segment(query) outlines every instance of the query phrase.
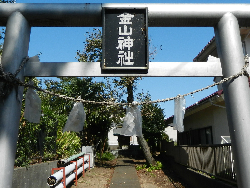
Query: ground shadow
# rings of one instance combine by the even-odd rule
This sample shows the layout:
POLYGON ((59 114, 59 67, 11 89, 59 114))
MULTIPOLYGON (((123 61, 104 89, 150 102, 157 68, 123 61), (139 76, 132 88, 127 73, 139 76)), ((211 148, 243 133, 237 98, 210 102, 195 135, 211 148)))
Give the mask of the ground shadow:
POLYGON ((199 173, 198 172, 187 167, 179 164, 175 162, 173 157, 165 155, 166 154, 162 154, 158 156, 157 155, 156 160, 160 161, 163 165, 162 171, 169 177, 171 182, 182 182, 185 187, 188 188, 201 188, 199 187, 206 188, 216 187, 223 188, 236 188, 237 186, 230 184, 227 182, 222 181, 218 179, 215 179, 210 177, 205 174, 199 173))
POLYGON ((186 187, 184 188, 192 188, 191 186, 187 184, 183 178, 181 178, 181 176, 175 172, 174 167, 175 162, 173 158, 162 154, 159 155, 154 157, 156 160, 161 162, 163 166, 162 169, 162 170, 166 176, 168 176, 169 179, 175 187, 175 185, 176 182, 182 182, 182 185, 186 187))

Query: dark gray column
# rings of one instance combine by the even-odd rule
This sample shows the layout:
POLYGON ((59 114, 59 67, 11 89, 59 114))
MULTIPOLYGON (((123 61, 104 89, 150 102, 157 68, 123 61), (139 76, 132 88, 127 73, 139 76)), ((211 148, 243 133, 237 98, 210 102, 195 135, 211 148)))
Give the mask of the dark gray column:
MULTIPOLYGON (((243 188, 250 188, 250 180, 249 176, 250 168, 250 135, 249 137, 250 129, 250 96, 248 80, 248 76, 241 76, 233 80, 227 82, 223 84, 223 87, 225 98, 227 112, 227 116, 233 151, 234 159, 235 159, 238 187, 243 188)), ((217 48, 218 52, 222 65, 222 71, 224 78, 235 74, 239 72, 245 64, 240 35, 239 27, 237 19, 234 15, 230 13, 226 13, 220 20, 215 28, 215 32, 217 48)))
MULTIPOLYGON (((11 93, 5 98, 0 98, 0 170, 0 188, 12 188, 12 179, 14 167, 14 163, 16 151, 17 142, 22 100, 23 91, 23 87, 15 87, 11 89, 11 93)), ((9 17, 6 28, 6 32, 3 49, 2 60, 3 68, 5 72, 15 73, 19 66, 22 60, 27 56, 30 36, 30 27, 28 23, 21 13, 15 12, 9 17)), ((22 80, 24 79, 22 70, 17 77, 22 80)))

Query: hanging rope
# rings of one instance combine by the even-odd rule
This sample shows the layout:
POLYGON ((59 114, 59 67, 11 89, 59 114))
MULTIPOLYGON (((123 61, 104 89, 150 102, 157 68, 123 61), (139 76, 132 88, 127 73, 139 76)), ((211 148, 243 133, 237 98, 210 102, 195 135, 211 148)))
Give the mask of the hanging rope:
POLYGON ((248 76, 249 75, 247 71, 248 63, 244 66, 240 72, 236 74, 229 77, 225 78, 218 82, 212 84, 205 87, 188 93, 183 95, 178 95, 174 97, 158 100, 142 102, 124 103, 118 103, 111 101, 103 101, 101 102, 78 99, 64 95, 56 93, 53 92, 45 89, 40 88, 30 84, 22 82, 20 79, 16 78, 17 75, 21 70, 25 64, 29 59, 29 57, 25 57, 22 62, 15 74, 9 73, 5 73, 2 66, 1 61, 0 62, 0 97, 4 97, 8 95, 12 87, 10 86, 17 85, 32 88, 37 90, 38 91, 43 92, 47 94, 62 98, 62 99, 69 100, 76 102, 88 103, 90 104, 111 105, 117 105, 128 106, 128 105, 132 106, 136 103, 138 105, 149 104, 165 102, 173 100, 200 92, 210 88, 221 84, 230 80, 235 79, 239 77, 244 75, 248 76))
POLYGON ((15 86, 21 85, 24 83, 17 78, 16 77, 20 71, 21 71, 25 64, 29 59, 29 57, 25 57, 22 61, 19 67, 15 73, 14 74, 9 72, 5 73, 0 59, 0 98, 4 98, 9 95, 14 85, 15 86))

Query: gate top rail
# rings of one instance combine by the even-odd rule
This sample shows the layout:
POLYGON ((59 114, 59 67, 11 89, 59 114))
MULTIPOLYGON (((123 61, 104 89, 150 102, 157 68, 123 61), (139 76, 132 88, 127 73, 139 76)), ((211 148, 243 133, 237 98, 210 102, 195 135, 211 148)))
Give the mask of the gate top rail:
POLYGON ((13 12, 18 11, 23 14, 31 26, 36 27, 102 27, 102 7, 148 7, 148 23, 150 27, 214 27, 225 13, 230 12, 236 16, 239 22, 240 27, 250 26, 250 4, 179 4, 157 3, 138 4, 138 3, 133 4, 117 3, 106 3, 102 4, 98 3, 83 3, 79 4, 67 3, 24 3, 6 4, 0 4, 0 25, 5 26, 8 18, 13 12))
POLYGON ((197 145, 178 145, 174 147, 196 147, 205 148, 212 147, 210 148, 219 147, 226 147, 224 146, 229 147, 231 147, 231 143, 227 143, 223 144, 211 144, 197 145))

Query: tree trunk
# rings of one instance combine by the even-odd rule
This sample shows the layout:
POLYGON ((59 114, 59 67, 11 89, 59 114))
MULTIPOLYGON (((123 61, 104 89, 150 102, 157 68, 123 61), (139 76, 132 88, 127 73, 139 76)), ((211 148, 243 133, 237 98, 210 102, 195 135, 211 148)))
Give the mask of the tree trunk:
MULTIPOLYGON (((141 136, 137 136, 139 143, 141 146, 143 150, 144 155, 148 164, 151 165, 156 165, 155 159, 153 157, 150 151, 150 149, 147 142, 146 141, 143 136, 143 135, 141 136)), ((128 85, 127 87, 127 91, 128 95, 127 100, 129 103, 132 103, 134 99, 133 94, 133 88, 134 80, 131 80, 128 85)))
POLYGON ((144 155, 148 164, 155 165, 156 165, 156 161, 155 160, 152 156, 151 151, 150 153, 150 149, 147 142, 146 141, 143 136, 137 136, 139 143, 141 146, 143 150, 144 155))

